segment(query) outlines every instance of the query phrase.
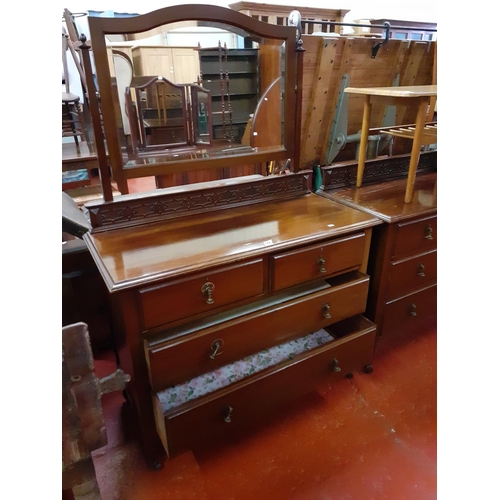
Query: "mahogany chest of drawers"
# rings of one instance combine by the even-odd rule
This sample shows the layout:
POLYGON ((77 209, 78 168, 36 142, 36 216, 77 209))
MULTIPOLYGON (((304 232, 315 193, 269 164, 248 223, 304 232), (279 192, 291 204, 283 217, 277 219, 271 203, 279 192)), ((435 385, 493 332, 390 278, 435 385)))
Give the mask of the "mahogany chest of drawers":
MULTIPOLYGON (((367 270, 372 228, 382 223, 377 217, 317 196, 306 189, 294 195, 252 204, 176 217, 166 220, 88 233, 85 239, 108 288, 121 368, 132 377, 126 393, 138 414, 142 440, 147 458, 152 459, 163 449, 169 457, 200 443, 236 432, 286 402, 311 390, 324 377, 342 377, 355 371, 370 371, 376 333, 375 323, 364 317, 369 289, 367 270)), ((233 189, 268 188, 277 182, 290 184, 294 179, 241 180, 233 189)), ((201 195, 192 188, 184 196, 192 199, 201 195)))
POLYGON ((371 280, 366 315, 377 324, 378 335, 396 335, 400 332, 417 332, 436 324, 437 310, 437 227, 436 172, 417 175, 412 203, 404 203, 404 179, 382 182, 358 188, 344 188, 333 191, 323 192, 322 195, 379 217, 385 223, 374 228, 368 270, 371 280))

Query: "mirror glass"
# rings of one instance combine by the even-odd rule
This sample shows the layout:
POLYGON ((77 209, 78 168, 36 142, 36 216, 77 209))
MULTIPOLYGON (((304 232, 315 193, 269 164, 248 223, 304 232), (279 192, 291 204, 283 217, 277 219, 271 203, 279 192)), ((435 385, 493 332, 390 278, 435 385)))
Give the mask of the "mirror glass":
POLYGON ((105 40, 114 104, 114 112, 124 169, 160 163, 244 156, 267 152, 285 151, 285 115, 286 41, 282 39, 266 38, 252 34, 232 25, 209 21, 184 21, 162 25, 148 31, 123 34, 105 34, 105 40))

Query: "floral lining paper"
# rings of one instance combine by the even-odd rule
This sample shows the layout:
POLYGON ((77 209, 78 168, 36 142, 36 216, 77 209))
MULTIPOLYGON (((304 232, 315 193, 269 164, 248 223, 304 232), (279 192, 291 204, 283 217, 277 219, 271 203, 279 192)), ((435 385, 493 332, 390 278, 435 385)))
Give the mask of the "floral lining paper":
POLYGON ((164 412, 177 407, 187 402, 208 394, 276 364, 293 359, 297 355, 318 347, 333 340, 332 336, 323 329, 297 339, 264 350, 200 376, 194 378, 188 381, 166 389, 157 394, 161 403, 164 412))

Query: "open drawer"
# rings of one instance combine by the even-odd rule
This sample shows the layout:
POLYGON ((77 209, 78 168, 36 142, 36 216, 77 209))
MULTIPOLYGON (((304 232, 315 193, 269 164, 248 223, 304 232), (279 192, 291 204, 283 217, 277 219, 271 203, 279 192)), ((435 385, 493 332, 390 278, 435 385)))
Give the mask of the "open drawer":
POLYGON ((260 351, 301 336, 308 332, 313 332, 341 320, 364 313, 368 291, 369 279, 367 275, 356 271, 313 285, 307 285, 291 291, 284 292, 256 303, 175 329, 170 329, 144 341, 150 383, 153 391, 157 392, 202 374, 206 373, 260 351))
POLYGON ((313 390, 316 384, 326 377, 338 378, 371 366, 376 332, 375 325, 360 314, 337 323, 328 328, 275 347, 275 352, 261 352, 246 358, 247 367, 243 374, 240 361, 191 380, 153 395, 157 431, 169 456, 247 426, 281 405, 313 390), (182 391, 192 398, 192 391, 199 391, 198 397, 184 402, 177 397, 182 391), (278 363, 259 367, 261 360, 269 354, 270 358, 276 359, 278 363), (209 392, 203 385, 226 385, 209 392), (214 384, 213 379, 218 376, 227 377, 219 384, 214 384), (232 377, 237 381, 228 384, 227 378, 232 377), (279 350, 285 358, 280 357, 279 350))

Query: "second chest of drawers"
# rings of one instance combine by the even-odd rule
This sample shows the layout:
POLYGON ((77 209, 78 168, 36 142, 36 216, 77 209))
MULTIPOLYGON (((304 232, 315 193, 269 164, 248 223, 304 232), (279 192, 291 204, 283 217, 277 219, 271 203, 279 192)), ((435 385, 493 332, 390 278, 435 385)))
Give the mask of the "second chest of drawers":
POLYGON ((318 192, 323 196, 379 217, 383 224, 373 227, 373 232, 367 271, 370 277, 370 283, 366 316, 376 324, 378 336, 417 332, 436 325, 437 307, 437 177, 436 173, 418 174, 415 183, 415 190, 411 203, 404 202, 406 179, 389 180, 366 185, 360 188, 346 187, 335 189, 332 184, 328 190, 318 192))
POLYGON ((369 271, 372 279, 366 314, 377 324, 379 335, 388 335, 419 330, 435 324, 437 311, 437 214, 385 224, 375 228, 372 250, 369 265, 369 271))

